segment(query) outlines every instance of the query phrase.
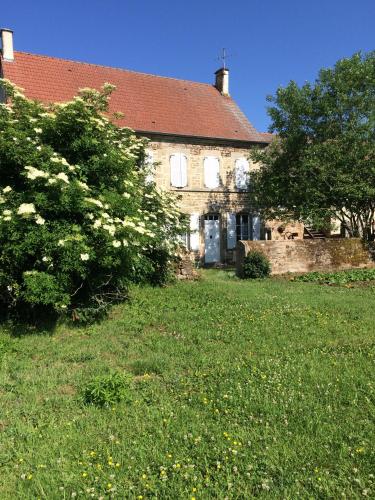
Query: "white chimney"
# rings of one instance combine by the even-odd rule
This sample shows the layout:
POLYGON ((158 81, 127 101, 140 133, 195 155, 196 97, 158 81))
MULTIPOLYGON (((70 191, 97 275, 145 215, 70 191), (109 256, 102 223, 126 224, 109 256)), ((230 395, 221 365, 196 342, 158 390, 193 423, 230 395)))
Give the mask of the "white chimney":
POLYGON ((215 87, 220 91, 222 95, 227 96, 229 96, 229 70, 225 68, 221 68, 215 72, 216 79, 215 82, 215 87))
POLYGON ((12 61, 14 60, 13 39, 13 31, 9 29, 1 29, 0 32, 1 36, 2 50, 2 58, 6 61, 12 61))

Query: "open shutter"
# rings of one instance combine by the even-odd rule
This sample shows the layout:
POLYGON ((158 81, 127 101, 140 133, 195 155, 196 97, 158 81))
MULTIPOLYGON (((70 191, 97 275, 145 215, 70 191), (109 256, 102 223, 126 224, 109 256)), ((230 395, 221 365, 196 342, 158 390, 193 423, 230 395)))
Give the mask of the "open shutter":
POLYGON ((252 218, 252 239, 255 240, 260 240, 260 227, 261 223, 260 218, 258 215, 253 215, 252 218))
POLYGON ((154 172, 153 161, 154 163, 153 155, 153 151, 151 150, 146 151, 145 166, 148 172, 145 178, 145 179, 146 184, 150 184, 155 181, 154 176, 154 172))
POLYGON ((190 215, 190 250, 194 251, 198 251, 199 249, 199 215, 198 213, 194 213, 190 215))
POLYGON ((171 185, 175 187, 185 187, 187 184, 187 159, 185 155, 181 154, 174 154, 170 156, 171 180, 171 185))
POLYGON ((171 181, 171 185, 177 188, 180 184, 180 176, 179 159, 177 155, 171 155, 170 158, 171 181))
POLYGON ((206 187, 210 189, 217 188, 219 185, 219 159, 215 157, 206 157, 204 160, 204 182, 206 187))
POLYGON ((240 158, 235 161, 235 183, 237 188, 240 189, 247 189, 248 185, 249 175, 249 162, 244 158, 240 158))
POLYGON ((181 182, 181 187, 183 187, 187 186, 187 158, 185 155, 181 154, 180 157, 180 162, 181 182))
POLYGON ((228 213, 227 216, 227 249, 234 249, 236 245, 237 238, 236 237, 236 214, 234 213, 228 213))

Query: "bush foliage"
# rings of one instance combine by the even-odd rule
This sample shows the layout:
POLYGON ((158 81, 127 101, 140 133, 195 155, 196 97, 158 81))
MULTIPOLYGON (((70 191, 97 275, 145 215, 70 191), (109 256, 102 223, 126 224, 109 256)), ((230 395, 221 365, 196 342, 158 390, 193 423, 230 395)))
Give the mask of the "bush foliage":
POLYGON ((244 260, 243 271, 242 277, 246 279, 251 279, 264 278, 270 275, 271 270, 271 266, 269 261, 265 255, 258 251, 253 250, 248 253, 244 260))
POLYGON ((308 273, 291 278, 291 281, 302 282, 310 282, 322 284, 337 285, 344 285, 350 283, 356 282, 360 282, 375 281, 375 268, 369 268, 367 269, 354 269, 345 271, 331 272, 314 272, 308 273))
POLYGON ((114 86, 105 83, 101 91, 82 89, 71 102, 46 106, 28 99, 8 81, 2 80, 9 103, 0 106, 0 306, 8 313, 22 312, 22 316, 39 311, 70 312, 74 320, 92 319, 104 313, 110 304, 125 297, 130 281, 148 281, 157 284, 168 278, 167 271, 175 252, 181 220, 172 195, 158 190, 150 178, 150 171, 145 152, 147 141, 137 138, 131 129, 117 127, 108 117, 108 101, 114 86))

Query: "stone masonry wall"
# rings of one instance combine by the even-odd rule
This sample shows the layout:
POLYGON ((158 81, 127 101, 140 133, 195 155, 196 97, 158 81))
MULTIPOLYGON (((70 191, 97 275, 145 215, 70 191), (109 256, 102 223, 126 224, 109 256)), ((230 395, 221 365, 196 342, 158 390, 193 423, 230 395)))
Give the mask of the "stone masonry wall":
POLYGON ((237 275, 241 276, 242 272, 244 259, 250 250, 256 250, 262 252, 270 261, 272 268, 272 274, 281 274, 290 272, 295 273, 299 273, 315 271, 330 271, 374 266, 374 263, 370 256, 369 252, 364 246, 361 240, 356 238, 346 239, 330 239, 274 241, 241 241, 237 242, 236 254, 236 269, 237 275))
MULTIPOLYGON (((157 163, 155 174, 155 182, 160 188, 174 192, 179 196, 180 209, 187 214, 197 213, 202 216, 208 213, 215 213, 220 215, 220 232, 221 262, 233 262, 235 258, 235 250, 227 250, 227 230, 226 226, 227 218, 226 213, 251 212, 251 208, 248 194, 236 188, 235 183, 235 161, 239 158, 248 158, 251 145, 245 145, 241 148, 237 145, 224 144, 220 145, 197 140, 190 142, 177 139, 168 138, 168 143, 165 138, 151 138, 148 149, 152 152, 153 162, 157 163), (176 188, 171 186, 170 171, 170 156, 176 153, 184 153, 188 159, 187 186, 183 188, 176 188), (203 161, 206 156, 216 156, 220 162, 220 186, 216 189, 209 189, 205 187, 203 161)), ((289 226, 281 233, 277 230, 281 225, 276 221, 272 221, 268 225, 272 233, 272 239, 284 239, 293 233, 299 237, 303 237, 303 224, 289 226)), ((204 259, 204 231, 203 222, 200 224, 200 250, 197 257, 204 259)), ((259 168, 257 164, 250 162, 250 172, 259 168)))

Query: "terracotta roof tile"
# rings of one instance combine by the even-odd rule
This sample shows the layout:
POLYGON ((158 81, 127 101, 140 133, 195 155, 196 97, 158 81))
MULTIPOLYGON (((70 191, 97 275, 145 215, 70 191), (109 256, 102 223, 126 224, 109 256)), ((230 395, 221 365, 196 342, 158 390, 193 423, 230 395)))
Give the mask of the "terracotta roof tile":
POLYGON ((106 82, 116 85, 116 91, 111 95, 110 112, 120 111, 125 116, 116 123, 122 126, 128 126, 139 132, 152 132, 156 133, 265 143, 270 141, 266 134, 259 133, 249 122, 232 98, 224 96, 212 85, 136 72, 103 66, 20 52, 15 52, 15 60, 11 62, 2 61, 3 73, 5 77, 24 89, 27 96, 44 102, 63 102, 72 98, 80 88, 89 87, 98 89, 106 82))
POLYGON ((262 136, 264 140, 264 142, 271 143, 274 139, 276 137, 275 134, 264 132, 265 133, 260 133, 262 136))

